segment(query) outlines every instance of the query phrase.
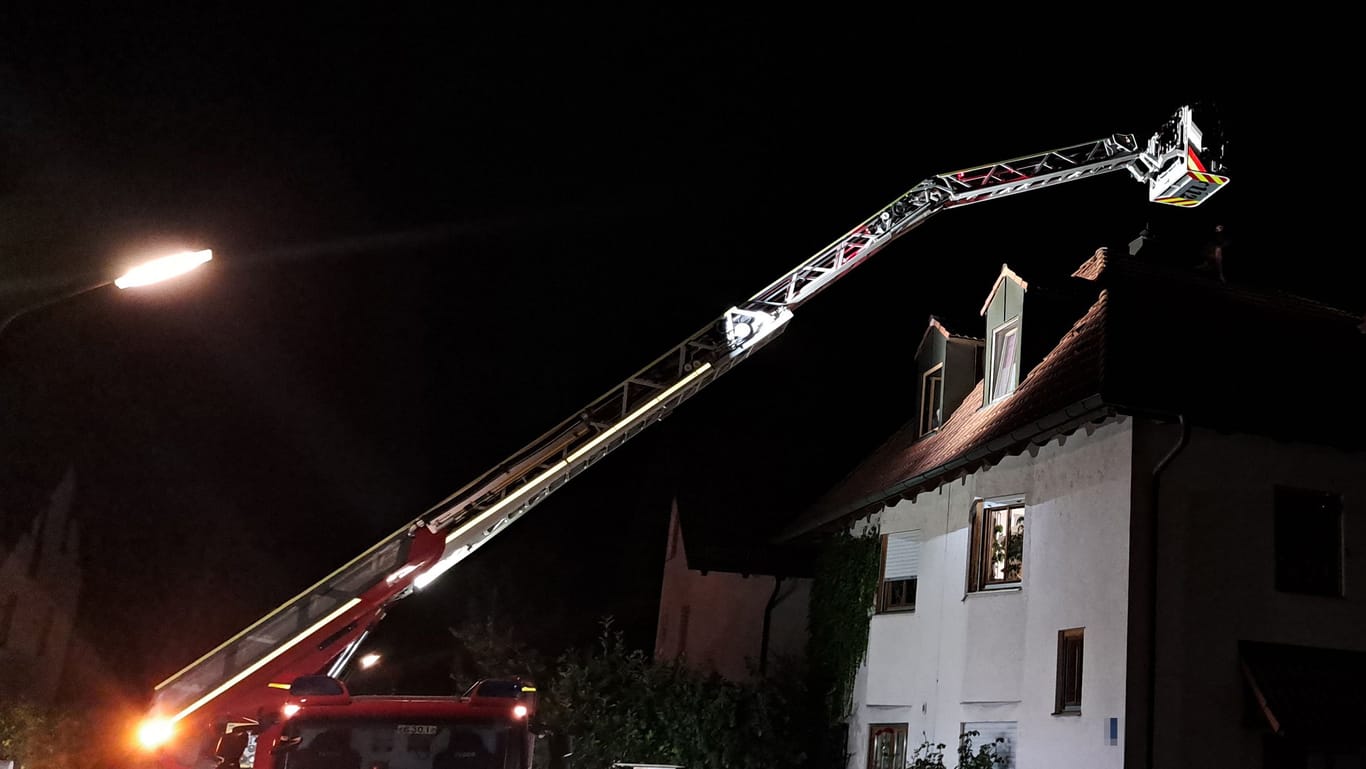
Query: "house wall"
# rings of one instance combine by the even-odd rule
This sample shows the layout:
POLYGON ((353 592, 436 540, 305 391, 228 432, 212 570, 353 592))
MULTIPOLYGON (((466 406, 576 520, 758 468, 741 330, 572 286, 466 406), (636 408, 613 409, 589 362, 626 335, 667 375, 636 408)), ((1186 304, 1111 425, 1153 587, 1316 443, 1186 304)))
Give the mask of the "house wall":
MULTIPOLYGON (((1196 429, 1163 473, 1159 493, 1159 530, 1157 639, 1156 766, 1262 766, 1262 734, 1243 718, 1245 695, 1236 642, 1244 640, 1366 651, 1366 569, 1361 568, 1366 536, 1366 454, 1196 429), (1344 596, 1328 597, 1277 592, 1274 585, 1273 487, 1278 484, 1341 493, 1343 502, 1344 596)), ((1142 471, 1177 443, 1175 427, 1149 427, 1153 435, 1134 472, 1142 471)))
MULTIPOLYGON (((744 575, 712 571, 705 574, 689 568, 676 503, 672 510, 662 585, 654 656, 657 661, 681 658, 693 669, 717 673, 732 681, 748 680, 759 663, 765 610, 773 594, 776 578, 768 575, 744 575)), ((782 579, 770 620, 768 665, 777 666, 783 658, 803 658, 807 638, 806 621, 811 579, 782 579)))
POLYGON ((48 509, 35 517, 29 532, 19 538, 9 552, 0 552, 0 625, 8 621, 8 627, 0 626, 0 695, 20 696, 41 703, 51 703, 57 693, 70 643, 81 580, 78 558, 79 547, 78 528, 70 519, 74 490, 74 473, 68 472, 54 492, 48 509), (40 555, 36 574, 32 569, 35 557, 40 555))
POLYGON ((963 722, 1016 722, 1015 767, 1122 767, 1122 745, 1109 746, 1104 738, 1108 718, 1124 719, 1132 423, 1125 419, 1042 446, 1034 457, 1026 453, 882 511, 877 522, 882 533, 920 529, 922 545, 915 612, 875 615, 871 621, 868 654, 858 678, 848 746, 852 767, 865 767, 869 724, 907 722, 911 749, 925 739, 955 747, 963 722), (966 594, 970 517, 976 499, 1023 494, 1026 502, 1025 558, 1020 589, 966 594), (1082 709, 1079 715, 1054 715, 1058 630, 1085 627, 1082 709))

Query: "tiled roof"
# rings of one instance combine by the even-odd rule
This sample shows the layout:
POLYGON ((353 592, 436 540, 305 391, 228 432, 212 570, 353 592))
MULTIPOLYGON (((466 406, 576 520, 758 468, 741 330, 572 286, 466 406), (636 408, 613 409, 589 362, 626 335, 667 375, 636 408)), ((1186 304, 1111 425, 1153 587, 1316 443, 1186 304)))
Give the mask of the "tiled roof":
POLYGON ((1183 414, 1208 427, 1331 443, 1355 441, 1366 421, 1366 400, 1340 398, 1331 412, 1322 412, 1324 390, 1334 385, 1347 389, 1351 373, 1366 356, 1366 337, 1356 329, 1361 316, 1299 297, 1238 287, 1148 262, 1111 256, 1099 251, 1072 275, 1094 285, 1094 302, 1029 373, 1013 394, 984 407, 981 381, 937 432, 916 441, 916 424, 906 424, 778 536, 779 541, 839 524, 904 499, 1093 422, 1121 414, 1183 414))

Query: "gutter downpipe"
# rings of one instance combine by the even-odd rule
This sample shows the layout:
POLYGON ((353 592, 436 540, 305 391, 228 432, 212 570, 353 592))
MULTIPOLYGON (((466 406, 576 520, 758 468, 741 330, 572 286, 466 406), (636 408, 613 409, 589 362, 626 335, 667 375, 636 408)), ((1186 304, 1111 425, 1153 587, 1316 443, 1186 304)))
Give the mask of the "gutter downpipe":
POLYGON ((1145 728, 1146 755, 1145 764, 1148 769, 1155 768, 1155 725, 1157 682, 1157 642, 1158 596, 1159 514, 1160 510, 1159 499, 1161 475, 1178 453, 1185 448, 1189 440, 1190 428, 1184 414, 1176 414, 1181 429, 1180 438, 1152 469, 1149 506, 1149 585, 1147 644, 1148 667, 1147 684, 1147 716, 1145 728))
POLYGON ((779 593, 784 577, 776 574, 774 587, 765 607, 763 618, 759 659, 759 672, 761 677, 766 676, 767 664, 767 657, 770 638, 771 618, 772 612, 778 601, 779 593))

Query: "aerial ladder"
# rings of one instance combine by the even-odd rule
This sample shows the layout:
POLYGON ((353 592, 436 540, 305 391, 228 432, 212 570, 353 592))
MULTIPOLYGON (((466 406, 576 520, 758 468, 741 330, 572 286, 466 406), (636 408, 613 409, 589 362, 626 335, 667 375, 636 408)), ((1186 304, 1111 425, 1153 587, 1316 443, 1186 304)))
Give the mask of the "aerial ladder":
MULTIPOLYGON (((1120 134, 1018 158, 929 177, 781 277, 685 339, 591 403, 312 586, 158 685, 139 735, 145 745, 202 741, 230 726, 271 718, 288 696, 289 681, 309 674, 341 675, 368 634, 393 603, 420 590, 487 543, 563 485, 674 409, 778 336, 799 308, 880 250, 942 211, 1120 171, 1147 185, 1151 202, 1182 207, 1197 207, 1228 184, 1221 140, 1203 133, 1196 123, 1196 108, 1184 105, 1142 145, 1130 134, 1120 134)), ((163 752, 171 763, 192 764, 192 751, 163 752)))

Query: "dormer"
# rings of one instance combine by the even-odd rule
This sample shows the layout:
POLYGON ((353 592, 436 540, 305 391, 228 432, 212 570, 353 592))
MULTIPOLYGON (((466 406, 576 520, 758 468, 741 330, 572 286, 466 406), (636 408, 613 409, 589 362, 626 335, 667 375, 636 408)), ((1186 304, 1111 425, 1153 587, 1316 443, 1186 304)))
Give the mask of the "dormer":
POLYGON ((1020 381, 1022 349, 1022 306, 1028 283, 1003 264, 1001 272, 980 312, 985 320, 985 378, 983 390, 983 405, 990 404, 1011 394, 1020 381))
POLYGON ((972 390, 981 375, 983 340, 954 333, 937 317, 931 316, 926 330, 916 351, 917 393, 917 437, 934 432, 972 390))

